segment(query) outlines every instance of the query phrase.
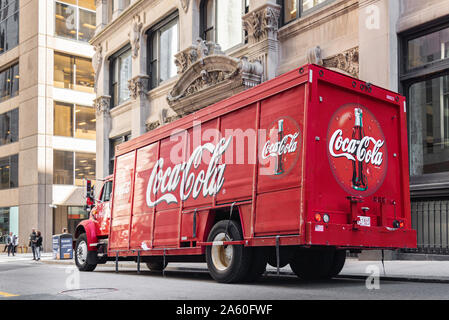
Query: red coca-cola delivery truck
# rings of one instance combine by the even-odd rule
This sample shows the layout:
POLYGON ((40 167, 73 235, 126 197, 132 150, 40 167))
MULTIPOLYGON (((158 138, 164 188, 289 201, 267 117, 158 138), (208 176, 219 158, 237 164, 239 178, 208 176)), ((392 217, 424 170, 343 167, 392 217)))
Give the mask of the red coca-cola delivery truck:
POLYGON ((162 271, 169 262, 206 262, 211 276, 219 282, 255 281, 264 271, 267 264, 282 267, 288 264, 299 277, 306 279, 328 278, 337 275, 343 267, 347 250, 416 248, 416 232, 411 229, 406 111, 406 99, 395 93, 316 65, 306 65, 122 144, 116 148, 114 175, 105 180, 89 219, 81 222, 76 230, 75 260, 79 270, 92 271, 98 265, 107 261, 132 260, 146 263, 151 270, 162 271))

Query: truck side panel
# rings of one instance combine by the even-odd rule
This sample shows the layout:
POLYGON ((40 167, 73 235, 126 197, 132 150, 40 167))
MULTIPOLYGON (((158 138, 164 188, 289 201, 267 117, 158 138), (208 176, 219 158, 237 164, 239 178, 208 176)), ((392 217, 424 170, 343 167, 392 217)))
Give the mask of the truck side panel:
POLYGON ((259 163, 255 220, 255 232, 256 236, 279 234, 299 234, 301 207, 302 180, 304 144, 303 145, 304 129, 305 85, 300 85, 261 101, 260 127, 265 136, 261 138, 258 152, 260 161, 259 163), (266 154, 271 141, 277 141, 280 125, 284 132, 288 132, 295 136, 288 139, 287 143, 295 142, 296 146, 284 151, 280 158, 277 153, 266 154), (279 210, 279 203, 290 210, 279 210))
POLYGON ((135 151, 133 151, 116 158, 114 184, 113 202, 112 206, 110 235, 109 244, 109 250, 120 250, 127 249, 129 245, 129 229, 132 207, 132 194, 134 182, 135 151))

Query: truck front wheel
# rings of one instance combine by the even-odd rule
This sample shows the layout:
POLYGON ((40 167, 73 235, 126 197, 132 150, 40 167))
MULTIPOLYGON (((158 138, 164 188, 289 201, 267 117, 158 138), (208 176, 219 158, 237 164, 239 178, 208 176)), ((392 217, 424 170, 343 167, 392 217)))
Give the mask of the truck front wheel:
POLYGON ((243 235, 240 227, 235 221, 229 220, 223 220, 216 223, 212 229, 208 237, 208 242, 214 242, 214 245, 206 247, 206 260, 210 274, 214 280, 223 283, 233 283, 242 281, 248 275, 251 264, 251 251, 242 245, 223 245, 222 242, 227 241, 234 241, 243 240, 243 235))
POLYGON ((75 262, 77 266, 80 271, 92 271, 96 268, 97 264, 89 264, 88 261, 88 255, 91 254, 96 254, 96 252, 89 252, 88 249, 88 245, 87 238, 85 233, 82 233, 78 238, 76 241, 75 252, 75 262))

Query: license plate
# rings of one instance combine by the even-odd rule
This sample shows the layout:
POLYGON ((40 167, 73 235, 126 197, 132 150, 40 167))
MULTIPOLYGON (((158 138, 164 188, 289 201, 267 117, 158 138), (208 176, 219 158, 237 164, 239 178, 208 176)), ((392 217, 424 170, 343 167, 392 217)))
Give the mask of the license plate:
POLYGON ((360 216, 359 215, 357 224, 361 226, 368 227, 372 226, 371 225, 371 219, 370 217, 360 216))

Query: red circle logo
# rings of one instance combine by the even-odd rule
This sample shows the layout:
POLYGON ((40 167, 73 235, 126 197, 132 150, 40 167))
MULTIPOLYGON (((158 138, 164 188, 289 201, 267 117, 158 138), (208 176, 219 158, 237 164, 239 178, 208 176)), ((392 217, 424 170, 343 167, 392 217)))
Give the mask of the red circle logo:
POLYGON ((266 134, 265 143, 263 146, 261 156, 261 165, 265 166, 268 171, 269 169, 269 175, 274 178, 282 177, 290 172, 297 162, 299 157, 302 138, 299 126, 293 118, 286 116, 274 120, 267 129, 266 134))
POLYGON ((381 127, 379 123, 372 113, 362 105, 353 103, 344 105, 337 110, 330 120, 327 137, 327 152, 330 165, 334 176, 337 181, 344 190, 354 196, 369 196, 376 192, 383 182, 387 172, 387 160, 388 156, 386 140, 381 127))

